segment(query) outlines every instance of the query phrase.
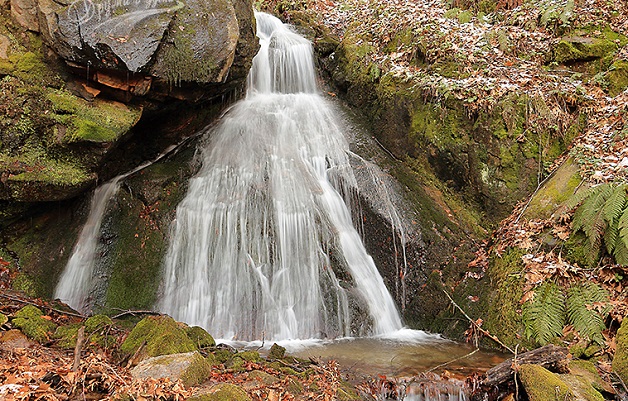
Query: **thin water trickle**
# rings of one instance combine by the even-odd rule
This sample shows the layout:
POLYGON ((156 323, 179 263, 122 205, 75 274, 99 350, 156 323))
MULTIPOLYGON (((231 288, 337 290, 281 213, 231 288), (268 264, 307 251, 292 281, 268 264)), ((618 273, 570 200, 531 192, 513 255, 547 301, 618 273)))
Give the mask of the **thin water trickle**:
POLYGON ((346 195, 357 191, 355 178, 348 159, 348 146, 331 107, 318 93, 311 44, 270 15, 256 12, 261 49, 253 62, 246 99, 238 103, 226 114, 203 150, 203 168, 190 182, 187 195, 177 208, 177 218, 172 228, 171 243, 165 259, 163 292, 157 309, 187 323, 202 326, 218 338, 250 340, 261 339, 299 339, 381 334, 398 330, 403 326, 392 298, 352 223, 346 195), (339 280, 338 273, 351 276, 349 280, 339 280))
POLYGON ((87 220, 81 231, 78 240, 55 288, 54 298, 59 299, 78 311, 87 314, 92 310, 94 300, 91 296, 95 287, 98 283, 94 276, 96 264, 98 260, 97 254, 100 245, 101 225, 109 201, 117 194, 122 180, 160 160, 181 145, 181 143, 169 147, 152 161, 146 162, 126 173, 119 175, 95 189, 91 199, 89 212, 87 220))

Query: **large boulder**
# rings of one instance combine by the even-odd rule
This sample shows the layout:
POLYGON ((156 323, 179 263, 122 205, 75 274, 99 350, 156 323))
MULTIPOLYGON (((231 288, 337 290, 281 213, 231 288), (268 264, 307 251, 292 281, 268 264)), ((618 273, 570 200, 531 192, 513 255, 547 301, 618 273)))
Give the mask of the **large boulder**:
POLYGON ((192 83, 199 84, 224 84, 227 79, 243 83, 257 48, 251 2, 246 0, 219 0, 208 2, 197 0, 156 0, 137 2, 113 2, 109 0, 12 0, 12 14, 17 22, 28 29, 41 33, 46 43, 77 72, 103 85, 138 95, 145 95, 150 88, 152 78, 170 84, 192 83))
POLYGON ((158 379, 163 378, 168 378, 172 381, 181 380, 185 386, 193 386, 201 383, 211 374, 211 366, 207 360, 196 351, 193 352, 169 355, 164 355, 147 359, 138 364, 131 372, 133 378, 154 378, 158 379))

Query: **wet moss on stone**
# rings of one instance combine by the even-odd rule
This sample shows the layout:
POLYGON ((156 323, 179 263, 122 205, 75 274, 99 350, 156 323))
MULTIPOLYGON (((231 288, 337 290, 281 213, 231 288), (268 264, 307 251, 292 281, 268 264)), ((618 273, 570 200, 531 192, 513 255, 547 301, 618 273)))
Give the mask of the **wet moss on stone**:
POLYGON ((616 340, 616 350, 612 365, 613 371, 617 373, 624 383, 628 383, 628 319, 624 319, 620 328, 617 333, 616 340))
POLYGON ((131 356, 141 347, 143 347, 142 355, 146 357, 189 352, 197 350, 197 348, 193 341, 187 335, 184 326, 168 316, 150 316, 141 320, 130 333, 125 341, 121 345, 120 350, 124 355, 131 356))
POLYGON ((624 60, 617 60, 611 65, 605 75, 605 77, 608 82, 608 91, 611 96, 616 96, 625 90, 628 86, 628 61, 624 60))
POLYGON ((43 344, 49 341, 51 335, 57 327, 56 324, 49 320, 45 319, 42 311, 38 308, 32 305, 28 305, 16 312, 15 317, 10 321, 14 326, 18 328, 29 338, 43 344))
POLYGON ((550 401, 548 400, 573 401, 576 399, 571 391, 565 383, 559 376, 551 372, 539 365, 524 364, 519 367, 519 376, 523 384, 525 391, 528 396, 529 401, 550 401))
POLYGON ((189 338, 194 342, 199 349, 204 348, 212 347, 216 345, 214 338, 204 329, 198 326, 194 326, 186 328, 186 333, 189 338))

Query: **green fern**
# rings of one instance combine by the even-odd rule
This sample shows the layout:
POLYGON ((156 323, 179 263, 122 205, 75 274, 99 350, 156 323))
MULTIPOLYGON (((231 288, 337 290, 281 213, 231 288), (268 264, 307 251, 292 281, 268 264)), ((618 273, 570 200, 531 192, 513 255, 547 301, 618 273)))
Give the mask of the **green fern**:
POLYGON ((586 246, 589 262, 593 264, 599 256, 603 245, 609 255, 613 255, 618 263, 625 264, 628 260, 628 201, 627 194, 628 184, 624 183, 617 184, 607 183, 590 188, 573 197, 567 202, 567 206, 571 208, 578 206, 574 214, 572 222, 572 228, 574 232, 581 230, 585 234, 587 239, 586 246))
POLYGON ((591 282, 585 282, 569 289, 566 302, 568 322, 573 325, 574 329, 583 337, 598 344, 602 344, 605 340, 601 333, 605 328, 605 319, 610 310, 608 303, 609 297, 607 291, 596 284, 591 282), (607 304, 600 312, 593 308, 594 303, 607 304))
POLYGON ((547 282, 542 284, 536 289, 534 298, 530 301, 524 304, 522 309, 523 319, 525 326, 525 333, 528 339, 533 339, 543 346, 554 338, 562 336, 562 330, 566 319, 565 306, 565 297, 560 287, 556 284, 547 282))

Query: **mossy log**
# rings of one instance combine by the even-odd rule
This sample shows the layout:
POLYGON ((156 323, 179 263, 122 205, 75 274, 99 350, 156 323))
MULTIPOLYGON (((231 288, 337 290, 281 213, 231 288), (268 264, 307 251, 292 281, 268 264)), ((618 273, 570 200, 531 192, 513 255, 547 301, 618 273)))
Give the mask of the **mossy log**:
POLYGON ((516 357, 516 364, 514 358, 509 359, 494 367, 486 373, 486 379, 482 381, 483 388, 489 388, 502 385, 513 379, 515 371, 514 368, 515 365, 532 364, 539 365, 551 371, 561 373, 566 371, 568 363, 567 357, 569 352, 567 348, 550 344, 543 347, 527 352, 521 354, 516 357))

